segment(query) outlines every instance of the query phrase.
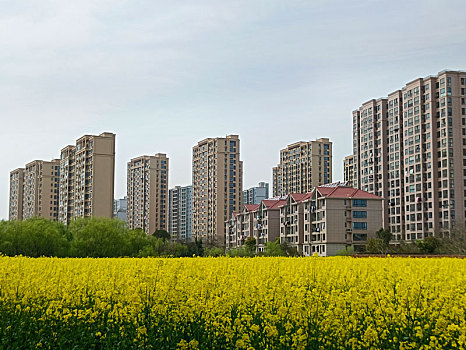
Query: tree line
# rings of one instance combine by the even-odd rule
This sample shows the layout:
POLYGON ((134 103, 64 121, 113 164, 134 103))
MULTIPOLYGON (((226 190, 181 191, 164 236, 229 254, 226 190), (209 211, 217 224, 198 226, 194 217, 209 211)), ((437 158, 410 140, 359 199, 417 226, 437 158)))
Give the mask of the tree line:
POLYGON ((375 233, 375 237, 371 238, 368 240, 366 249, 368 253, 387 254, 428 254, 451 255, 466 255, 466 228, 459 226, 453 228, 448 235, 444 235, 428 236, 421 240, 417 240, 413 242, 398 241, 394 241, 389 229, 381 229, 375 233))
MULTIPOLYGON (((22 221, 0 221, 0 255, 14 256, 19 255, 34 257, 91 257, 95 258, 114 257, 181 257, 204 256, 216 256, 225 255, 224 249, 214 244, 205 244, 199 239, 192 242, 174 242, 170 240, 170 234, 164 230, 157 230, 151 235, 147 235, 142 229, 128 229, 123 221, 117 219, 103 218, 81 218, 73 220, 68 226, 58 222, 43 218, 37 217, 22 221)), ((293 251, 285 245, 281 245, 277 242, 270 242, 267 247, 267 256, 282 256, 293 255, 293 251)), ((245 246, 228 252, 230 256, 255 256, 255 239, 253 243, 250 239, 245 246)))

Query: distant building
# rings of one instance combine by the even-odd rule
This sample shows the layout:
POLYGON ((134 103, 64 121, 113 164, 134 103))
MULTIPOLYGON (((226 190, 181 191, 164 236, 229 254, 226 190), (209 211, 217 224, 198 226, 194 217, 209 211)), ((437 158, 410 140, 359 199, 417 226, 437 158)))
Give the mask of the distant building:
POLYGON ((351 187, 353 186, 354 170, 354 156, 350 155, 344 158, 344 181, 348 183, 346 184, 351 187))
POLYGON ((122 220, 126 222, 127 218, 127 198, 126 196, 123 198, 114 200, 114 204, 113 217, 122 220))
POLYGON ((243 204, 260 204, 262 200, 270 198, 269 197, 269 184, 264 182, 259 182, 259 186, 257 187, 252 187, 248 189, 243 191, 243 204))
POLYGON ((293 193, 306 193, 311 191, 313 187, 332 182, 332 142, 327 138, 320 138, 314 141, 305 142, 301 141, 290 145, 280 151, 280 162, 277 166, 273 168, 273 196, 284 196, 293 193))
POLYGON ((238 135, 229 135, 223 138, 208 138, 201 141, 193 148, 192 172, 193 182, 193 236, 218 245, 225 245, 226 241, 225 223, 233 212, 238 212, 242 205, 243 164, 240 158, 240 140, 238 135))
POLYGON ((99 135, 84 135, 76 141, 76 145, 68 145, 61 150, 60 159, 55 159, 51 161, 35 160, 27 164, 24 169, 20 168, 10 172, 10 193, 9 216, 10 220, 24 220, 36 216, 57 220, 67 225, 73 217, 112 217, 114 182, 115 140, 115 134, 106 132, 99 135))
POLYGON ((59 202, 59 221, 66 224, 76 217, 106 217, 111 218, 113 214, 114 188, 115 156, 115 133, 104 132, 99 135, 85 135, 76 140, 76 144, 64 147, 61 151, 59 163, 60 169, 59 202))
POLYGON ((184 186, 186 187, 177 186, 169 191, 169 232, 173 241, 180 241, 189 242, 192 238, 192 186, 184 186))
POLYGON ((23 212, 22 216, 24 220, 37 216, 47 218, 53 220, 58 220, 59 180, 60 173, 59 160, 56 159, 51 161, 35 160, 26 165, 24 175, 23 198, 23 212))
POLYGON ((148 234, 152 234, 159 229, 168 230, 168 182, 169 160, 166 154, 158 153, 153 156, 146 155, 131 159, 127 166, 127 224, 130 229, 140 228, 148 234))
POLYGON ((9 206, 9 220, 23 220, 23 194, 24 180, 24 176, 25 168, 19 168, 10 172, 10 183, 9 206))

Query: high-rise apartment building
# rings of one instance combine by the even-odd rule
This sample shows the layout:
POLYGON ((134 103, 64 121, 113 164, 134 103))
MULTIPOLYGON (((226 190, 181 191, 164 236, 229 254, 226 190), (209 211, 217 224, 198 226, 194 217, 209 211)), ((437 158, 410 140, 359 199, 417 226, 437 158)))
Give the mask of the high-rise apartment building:
POLYGON ((242 201, 243 165, 240 159, 240 140, 238 135, 229 135, 224 138, 208 138, 201 141, 193 148, 193 232, 193 236, 221 245, 225 245, 225 221, 231 218, 232 212, 240 212, 242 201))
POLYGON ((75 178, 75 157, 76 147, 72 145, 68 145, 61 150, 60 157, 60 167, 59 202, 59 221, 66 224, 70 222, 74 215, 74 188, 76 179, 75 178))
POLYGON ((23 196, 24 176, 25 168, 19 168, 10 172, 10 183, 9 206, 9 220, 23 220, 23 196))
POLYGON ((169 191, 169 232, 173 241, 191 241, 192 237, 192 185, 188 186, 177 186, 169 191))
POLYGON ((260 204, 262 200, 270 198, 269 197, 269 184, 265 182, 259 182, 258 186, 249 188, 250 189, 244 190, 243 191, 243 204, 260 204))
POLYGON ((132 229, 139 228, 143 229, 148 234, 152 234, 159 229, 168 230, 168 183, 169 161, 166 154, 158 153, 153 156, 146 155, 131 159, 127 166, 127 226, 132 229))
POLYGON ((85 135, 78 139, 75 146, 70 145, 61 150, 60 162, 61 176, 60 183, 59 220, 64 223, 68 223, 73 217, 113 217, 115 154, 115 134, 105 132, 99 135, 85 135))
POLYGON ((58 220, 59 181, 59 175, 60 167, 59 160, 56 159, 51 161, 36 160, 26 164, 24 175, 22 219, 26 220, 35 216, 47 218, 53 220, 58 220))
POLYGON ((301 141, 292 144, 280 151, 280 162, 277 166, 273 168, 273 192, 274 196, 284 196, 291 193, 303 193, 310 192, 313 187, 332 182, 332 142, 327 138, 320 138, 314 141, 305 142, 301 141))
POLYGON ((344 180, 347 184, 347 186, 351 187, 353 186, 354 168, 354 156, 352 155, 348 155, 350 156, 345 157, 343 162, 344 174, 344 180))
POLYGON ((429 235, 447 234, 453 225, 465 225, 466 137, 466 72, 456 71, 441 71, 438 75, 419 78, 407 83, 402 89, 390 93, 388 97, 366 102, 357 110, 353 111, 353 128, 354 186, 383 197, 384 226, 390 229, 395 240, 407 239, 408 240, 421 239, 429 235))
POLYGON ((114 200, 113 217, 126 222, 127 220, 126 211, 127 213, 127 197, 125 196, 126 197, 114 200))

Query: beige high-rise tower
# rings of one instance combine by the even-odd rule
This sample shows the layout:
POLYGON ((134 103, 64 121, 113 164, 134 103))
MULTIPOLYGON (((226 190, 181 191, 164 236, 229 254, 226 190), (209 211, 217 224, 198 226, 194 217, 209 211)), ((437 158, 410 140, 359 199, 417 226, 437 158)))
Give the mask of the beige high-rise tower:
POLYGON ((419 78, 409 82, 402 89, 390 93, 388 97, 369 101, 353 112, 354 186, 384 197, 384 226, 390 229, 395 240, 409 240, 422 239, 428 235, 447 234, 454 225, 465 225, 466 136, 466 72, 456 71, 441 71, 438 75, 419 78))
POLYGON ((9 206, 9 220, 23 220, 23 196, 24 176, 25 168, 19 168, 10 172, 10 183, 9 206))
POLYGON ((35 160, 27 164, 24 173, 23 202, 23 221, 36 216, 54 220, 58 219, 59 176, 59 160, 57 159, 51 161, 35 160))
POLYGON ((59 221, 68 224, 74 215, 74 209, 75 173, 75 159, 76 147, 70 144, 61 150, 60 161, 60 177, 59 200, 59 221))
POLYGON ((193 178, 193 221, 192 225, 193 237, 201 238, 205 241, 219 245, 225 245, 225 221, 229 219, 232 213, 240 211, 242 202, 243 165, 240 159, 240 140, 238 135, 229 135, 224 138, 208 138, 201 141, 193 148, 192 174, 193 178))
POLYGON ((344 181, 347 182, 347 186, 353 187, 354 169, 354 156, 352 155, 348 155, 350 156, 345 157, 343 162, 344 174, 344 181))
POLYGON ((75 146, 67 146, 61 150, 60 169, 61 167, 59 220, 67 224, 73 217, 113 217, 114 183, 115 155, 115 134, 106 132, 99 135, 85 135, 78 139, 75 146))
POLYGON ((277 166, 273 168, 273 192, 274 196, 283 196, 292 193, 306 193, 311 191, 314 187, 332 182, 332 142, 327 138, 320 138, 314 141, 305 142, 301 141, 290 145, 280 151, 280 162, 277 166))
POLYGON ((165 154, 158 153, 153 156, 142 156, 131 159, 127 166, 127 221, 128 227, 132 229, 139 228, 143 229, 148 234, 152 234, 158 229, 168 230, 168 184, 169 160, 165 154))

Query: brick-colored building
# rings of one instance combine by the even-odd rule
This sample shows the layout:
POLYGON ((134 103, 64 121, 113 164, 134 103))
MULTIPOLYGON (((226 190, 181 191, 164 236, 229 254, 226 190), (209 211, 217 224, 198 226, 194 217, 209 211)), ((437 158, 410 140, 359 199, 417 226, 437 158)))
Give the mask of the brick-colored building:
POLYGON ((458 71, 441 71, 438 75, 415 79, 409 82, 401 89, 388 94, 388 97, 371 100, 363 103, 361 107, 353 112, 353 128, 354 186, 383 197, 384 226, 391 230, 394 240, 414 240, 437 234, 448 234, 454 225, 466 225, 466 194, 465 190, 466 172, 466 72, 458 71))

